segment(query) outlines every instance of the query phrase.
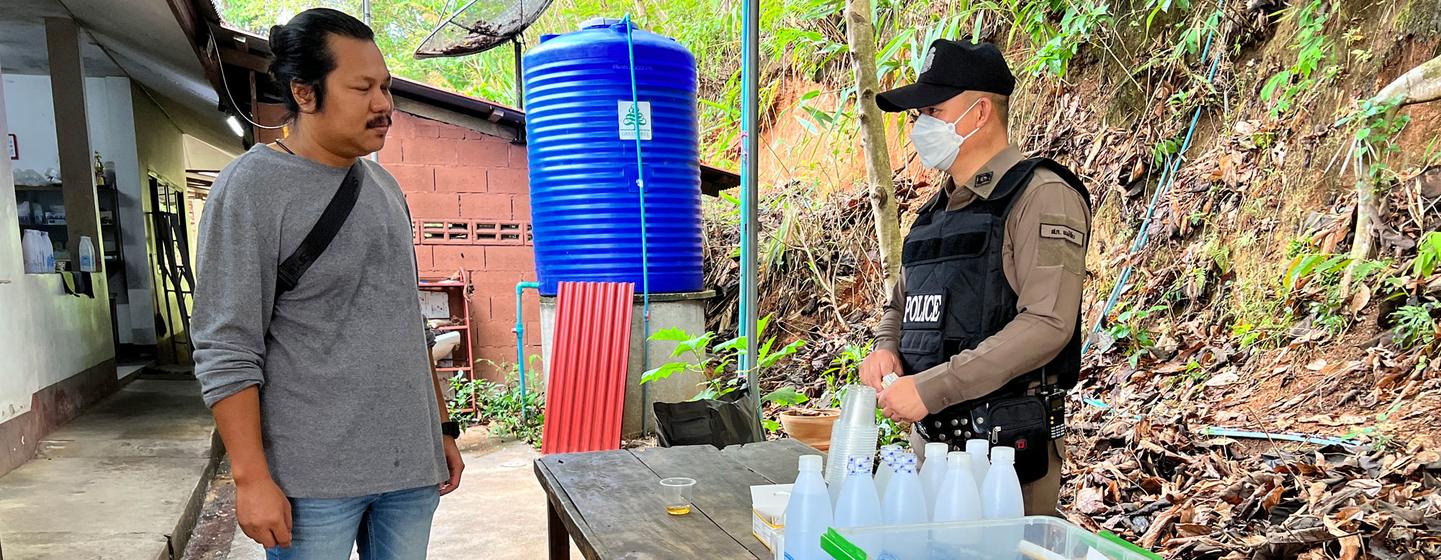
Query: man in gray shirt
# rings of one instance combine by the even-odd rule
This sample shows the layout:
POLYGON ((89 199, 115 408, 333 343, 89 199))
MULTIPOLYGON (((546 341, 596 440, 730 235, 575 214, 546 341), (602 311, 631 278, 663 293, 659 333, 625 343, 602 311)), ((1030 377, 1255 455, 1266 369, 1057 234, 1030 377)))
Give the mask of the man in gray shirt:
POLYGON ((283 97, 294 118, 291 135, 271 145, 258 144, 227 167, 218 178, 201 221, 193 327, 197 375, 231 459, 237 487, 237 519, 245 533, 267 548, 268 559, 345 560, 356 546, 362 559, 424 559, 431 521, 440 496, 457 487, 463 467, 454 439, 459 427, 449 422, 429 357, 416 288, 417 277, 408 209, 395 179, 376 163, 359 158, 382 148, 391 114, 390 76, 369 28, 351 16, 330 9, 313 9, 271 30, 272 76, 286 86, 283 97), (289 291, 277 292, 277 269, 310 232, 354 164, 360 179, 355 206, 332 241, 289 291))

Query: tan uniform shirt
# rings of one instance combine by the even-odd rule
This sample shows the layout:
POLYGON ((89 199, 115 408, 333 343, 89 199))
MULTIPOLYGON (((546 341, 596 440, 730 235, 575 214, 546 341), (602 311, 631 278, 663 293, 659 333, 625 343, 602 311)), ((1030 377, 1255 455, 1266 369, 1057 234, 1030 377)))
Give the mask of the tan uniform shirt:
MULTIPOLYGON (((1091 214, 1084 198, 1054 173, 1043 168, 1036 171, 1007 218, 1004 231, 1003 268, 1007 282, 1017 295, 1017 316, 999 332, 983 341, 977 348, 956 353, 946 362, 916 375, 916 387, 929 412, 934 413, 952 405, 987 395, 1020 375, 1033 371, 1053 359, 1073 336, 1079 311, 1091 214)), ((959 187, 952 178, 944 186, 949 197, 947 211, 964 208, 978 197, 989 197, 1003 175, 1023 158, 1019 150, 1011 146, 1002 151, 959 187)), ((898 353, 904 305, 905 274, 889 296, 877 334, 877 347, 898 353)))

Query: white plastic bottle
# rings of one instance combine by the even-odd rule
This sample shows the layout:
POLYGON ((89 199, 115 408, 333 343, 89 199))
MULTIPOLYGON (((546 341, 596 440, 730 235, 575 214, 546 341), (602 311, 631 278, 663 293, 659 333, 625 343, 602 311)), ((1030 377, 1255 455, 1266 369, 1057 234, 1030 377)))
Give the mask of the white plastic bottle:
POLYGON ((846 478, 843 485, 838 506, 835 513, 834 527, 859 527, 880 525, 882 520, 880 499, 876 491, 871 472, 874 459, 861 457, 852 457, 849 461, 846 478))
POLYGON ((991 449, 991 465, 982 487, 981 497, 983 514, 986 519, 1007 519, 1024 517, 1024 504, 1019 480, 1014 468, 1015 451, 1012 447, 999 446, 991 449))
POLYGON ((95 251, 93 243, 89 236, 81 236, 79 250, 79 270, 83 272, 94 272, 97 270, 95 260, 95 251))
POLYGON ((902 449, 899 445, 893 444, 888 444, 880 448, 879 457, 880 461, 875 474, 875 484, 878 495, 883 499, 885 491, 890 479, 893 474, 897 458, 901 455, 902 449))
POLYGON ((932 522, 973 521, 982 519, 982 510, 980 496, 975 482, 972 477, 971 456, 964 452, 952 452, 947 455, 947 471, 936 498, 932 518, 932 522))
POLYGON ((47 273, 52 273, 56 272, 56 263, 53 242, 47 232, 41 231, 39 234, 41 241, 40 249, 43 262, 42 272, 47 273))
MULTIPOLYGON (((882 506, 884 525, 907 525, 929 523, 929 514, 921 482, 915 470, 917 457, 912 453, 904 453, 897 461, 896 470, 889 483, 882 506)), ((903 560, 924 558, 927 547, 926 541, 906 532, 882 535, 882 552, 878 557, 884 559, 888 557, 903 560)))
POLYGON ((920 476, 922 481, 923 491, 927 501, 927 512, 929 513, 934 507, 935 498, 940 490, 940 486, 944 479, 947 468, 946 457, 949 447, 946 443, 929 442, 924 446, 924 460, 920 476))
POLYGON ((987 476, 990 464, 988 456, 989 450, 989 441, 984 439, 973 439, 967 441, 965 447, 966 451, 971 457, 971 462, 973 477, 979 491, 987 476))
POLYGON ((882 508, 884 524, 891 525, 925 523, 929 521, 926 501, 922 484, 916 472, 916 456, 911 453, 904 453, 898 460, 895 472, 889 482, 882 508))
POLYGON ((28 274, 33 274, 41 272, 42 264, 41 253, 39 245, 40 241, 39 232, 35 230, 25 229, 22 235, 22 249, 24 264, 24 271, 28 274))
POLYGON ((818 455, 806 455, 799 458, 799 474, 792 489, 785 512, 784 545, 785 559, 790 560, 824 560, 827 556, 820 547, 821 536, 832 523, 831 504, 825 482, 822 476, 822 457, 818 455))
MULTIPOLYGON (((848 462, 847 475, 843 484, 834 517, 834 527, 839 528, 877 526, 882 524, 881 503, 871 474, 873 459, 862 457, 851 457, 848 462)), ((851 541, 863 550, 876 553, 877 544, 873 538, 856 537, 851 541)))

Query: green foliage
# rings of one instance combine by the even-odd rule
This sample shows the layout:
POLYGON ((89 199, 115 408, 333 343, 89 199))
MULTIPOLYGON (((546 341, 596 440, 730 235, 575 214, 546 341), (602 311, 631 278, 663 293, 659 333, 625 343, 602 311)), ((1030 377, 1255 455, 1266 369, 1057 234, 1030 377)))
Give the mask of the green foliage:
MULTIPOLYGON (((848 345, 831 361, 830 366, 820 374, 825 384, 825 391, 821 398, 814 401, 790 385, 771 392, 761 399, 763 403, 771 403, 781 408, 796 406, 810 402, 818 403, 820 408, 839 408, 844 398, 846 386, 860 384, 859 366, 873 349, 873 342, 869 342, 864 345, 848 345)), ((878 428, 878 446, 905 441, 909 438, 906 430, 896 422, 884 416, 883 411, 876 409, 876 421, 878 428)), ((772 420, 765 419, 762 423, 769 431, 774 432, 779 429, 779 424, 772 420)))
POLYGON ((1429 346, 1437 339, 1437 323, 1432 314, 1434 310, 1441 309, 1441 303, 1435 302, 1428 302, 1423 304, 1409 305, 1401 307, 1391 314, 1391 318, 1394 323, 1394 339, 1398 347, 1404 350, 1419 346, 1429 346))
MULTIPOLYGON (((502 364, 486 360, 481 360, 504 372, 506 383, 496 383, 483 379, 470 380, 463 375, 453 376, 449 381, 453 395, 447 404, 452 419, 467 426, 483 422, 489 424, 494 435, 522 440, 533 446, 539 446, 544 418, 545 394, 537 389, 542 385, 539 375, 535 376, 534 382, 522 396, 518 382, 518 368, 513 364, 502 364), (476 406, 471 408, 472 398, 476 406)), ((530 360, 533 366, 539 362, 540 356, 531 356, 530 360)), ((531 371, 540 372, 539 367, 532 367, 531 371)))
MULTIPOLYGON (((711 347, 716 335, 713 331, 693 336, 679 328, 669 328, 651 334, 650 341, 669 341, 678 343, 670 357, 684 359, 667 363, 643 373, 641 383, 648 383, 666 379, 679 372, 697 372, 702 376, 701 390, 692 400, 717 399, 745 386, 746 380, 744 372, 736 371, 735 367, 739 359, 746 351, 747 342, 745 337, 736 337, 711 347)), ((774 348, 777 337, 765 339, 764 333, 772 317, 768 315, 758 321, 758 337, 765 340, 757 349, 757 360, 754 367, 765 369, 796 353, 805 344, 805 340, 797 340, 778 349, 774 348)))
POLYGON ((1339 67, 1334 65, 1322 66, 1329 57, 1332 46, 1324 34, 1324 28, 1329 16, 1325 0, 1309 0, 1289 7, 1283 19, 1296 21, 1297 30, 1293 45, 1297 55, 1295 63, 1269 77, 1261 91, 1261 98, 1272 103, 1271 112, 1273 116, 1278 117, 1294 108, 1299 97, 1317 90, 1319 85, 1339 72, 1339 67))
POLYGON ((873 342, 868 342, 864 345, 847 345, 831 362, 828 368, 822 372, 821 376, 825 383, 825 392, 822 397, 826 407, 835 408, 840 406, 844 397, 844 390, 846 386, 860 384, 859 371, 859 366, 869 354, 873 347, 873 342))
POLYGON ((1130 306, 1119 314, 1107 331, 1109 335, 1115 342, 1115 347, 1120 348, 1127 357, 1128 361, 1133 368, 1138 366, 1140 358, 1150 349, 1155 346, 1155 333, 1146 326, 1145 320, 1155 312, 1167 309, 1163 304, 1144 308, 1136 306, 1130 306))
POLYGON ((1315 277, 1325 281, 1333 279, 1339 280, 1341 274, 1350 261, 1348 256, 1340 254, 1306 253, 1293 258, 1287 268, 1283 282, 1283 286, 1288 292, 1296 289, 1304 280, 1315 277))
POLYGON ((775 390, 764 396, 761 400, 762 404, 772 404, 781 408, 796 406, 806 403, 810 400, 808 396, 798 391, 793 386, 787 386, 775 390))
POLYGON ((1103 26, 1111 23, 1113 19, 1106 5, 1092 0, 1085 2, 1065 2, 1066 8, 1059 27, 1052 27, 1045 21, 1028 20, 1033 40, 1046 38, 1025 68, 1033 76, 1046 75, 1056 78, 1064 77, 1072 60, 1082 46, 1089 42, 1092 36, 1103 26))
POLYGON ((1354 126, 1349 155, 1350 163, 1354 167, 1360 187, 1382 188, 1393 184, 1397 176, 1386 163, 1386 157, 1400 151, 1392 140, 1409 122, 1409 117, 1396 112, 1400 100, 1379 100, 1367 99, 1358 103, 1356 110, 1337 121, 1337 127, 1348 125, 1354 126))
POLYGON ((1169 13, 1174 7, 1179 13, 1189 9, 1191 4, 1190 0, 1147 0, 1148 15, 1145 24, 1148 31, 1152 26, 1158 15, 1169 13))
POLYGON ((1346 254, 1305 253, 1294 257, 1287 267, 1282 282, 1283 289, 1312 317, 1314 324, 1333 334, 1339 334, 1349 328, 1353 320, 1347 310, 1349 302, 1344 296, 1361 286, 1373 275, 1389 266, 1388 261, 1367 261, 1354 263, 1346 254), (1345 270, 1352 266, 1351 286, 1342 286, 1345 270))
POLYGON ((1418 242, 1417 249, 1417 254, 1412 267, 1413 275, 1419 278, 1427 278, 1436 271, 1441 260, 1441 232, 1432 231, 1424 234, 1418 242))
POLYGON ((878 409, 876 413, 876 422, 878 429, 878 447, 893 444, 899 444, 909 448, 909 430, 904 426, 896 422, 885 416, 882 410, 878 409))
POLYGON ((1178 138, 1167 138, 1159 141, 1152 147, 1154 165, 1160 166, 1166 164, 1171 158, 1179 153, 1182 143, 1182 139, 1178 138))

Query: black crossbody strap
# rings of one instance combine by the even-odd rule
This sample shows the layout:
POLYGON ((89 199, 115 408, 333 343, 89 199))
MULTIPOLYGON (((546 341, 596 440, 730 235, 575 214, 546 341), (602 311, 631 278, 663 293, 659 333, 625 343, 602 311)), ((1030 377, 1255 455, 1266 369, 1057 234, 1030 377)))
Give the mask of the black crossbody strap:
POLYGON ((349 169, 339 188, 331 199, 318 220, 294 252, 279 265, 277 273, 276 300, 284 293, 295 288, 308 269, 326 250, 349 217, 358 199, 361 182, 362 163, 358 159, 349 169))

